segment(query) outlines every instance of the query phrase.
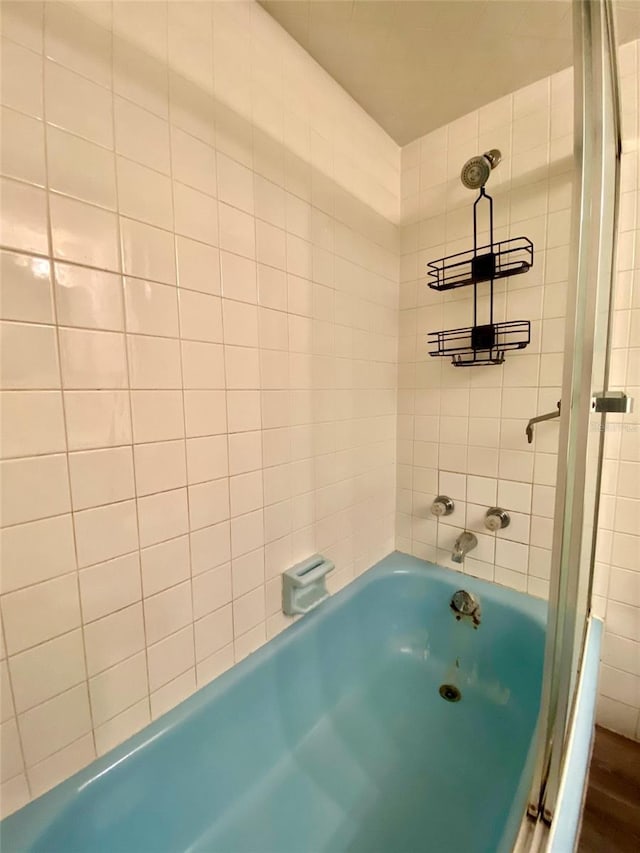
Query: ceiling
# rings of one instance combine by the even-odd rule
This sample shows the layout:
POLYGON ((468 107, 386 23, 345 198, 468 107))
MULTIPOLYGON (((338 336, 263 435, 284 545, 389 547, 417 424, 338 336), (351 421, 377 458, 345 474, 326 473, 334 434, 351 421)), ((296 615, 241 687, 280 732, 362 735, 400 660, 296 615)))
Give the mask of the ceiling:
MULTIPOLYGON (((400 146, 493 100, 572 64, 571 0, 260 0, 261 4, 354 99, 374 118, 400 146)), ((639 0, 620 0, 620 29, 640 32, 639 0)))

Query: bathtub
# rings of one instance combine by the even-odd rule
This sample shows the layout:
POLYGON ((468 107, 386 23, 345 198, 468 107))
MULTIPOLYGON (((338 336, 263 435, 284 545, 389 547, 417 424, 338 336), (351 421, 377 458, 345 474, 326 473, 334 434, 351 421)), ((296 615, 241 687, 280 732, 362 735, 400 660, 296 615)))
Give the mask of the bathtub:
POLYGON ((247 659, 101 759, 3 821, 0 828, 3 851, 146 853, 165 851, 207 851, 223 853, 303 853, 342 851, 369 853, 496 853, 511 850, 526 803, 542 677, 546 606, 542 601, 394 552, 247 659), (459 587, 475 593, 481 599, 482 621, 477 628, 466 618, 457 621, 449 600, 459 587), (446 694, 460 701, 449 701, 439 694, 442 684, 455 688, 446 694))

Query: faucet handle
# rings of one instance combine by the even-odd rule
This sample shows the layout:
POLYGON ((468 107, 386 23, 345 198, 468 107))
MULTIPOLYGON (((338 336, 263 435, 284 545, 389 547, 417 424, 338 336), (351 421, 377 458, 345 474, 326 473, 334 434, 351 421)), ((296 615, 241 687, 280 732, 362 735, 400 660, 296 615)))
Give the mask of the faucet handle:
POLYGON ((504 509, 497 507, 492 507, 486 511, 484 523, 485 527, 491 531, 495 532, 501 529, 508 527, 510 523, 510 516, 504 509))
POLYGON ((436 497, 431 507, 431 513, 437 517, 447 516, 453 513, 455 506, 454 501, 447 496, 441 495, 436 497))

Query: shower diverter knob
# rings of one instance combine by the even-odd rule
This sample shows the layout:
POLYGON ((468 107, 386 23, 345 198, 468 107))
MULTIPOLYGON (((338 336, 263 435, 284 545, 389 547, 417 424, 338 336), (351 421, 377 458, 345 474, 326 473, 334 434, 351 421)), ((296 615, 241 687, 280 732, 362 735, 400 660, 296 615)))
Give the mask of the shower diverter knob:
POLYGON ((510 523, 510 516, 506 511, 498 507, 493 507, 488 509, 485 518, 485 527, 491 531, 495 532, 501 529, 508 527, 510 523))
POLYGON ((441 495, 436 497, 431 507, 431 512, 433 515, 438 517, 447 516, 453 513, 454 509, 454 503, 452 499, 446 496, 441 495))

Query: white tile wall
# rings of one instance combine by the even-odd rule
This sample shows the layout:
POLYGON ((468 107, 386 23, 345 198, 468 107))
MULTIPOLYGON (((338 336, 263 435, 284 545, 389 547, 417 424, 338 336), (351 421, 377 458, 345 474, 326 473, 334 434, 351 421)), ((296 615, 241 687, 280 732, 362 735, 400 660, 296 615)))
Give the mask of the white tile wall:
POLYGON ((620 47, 619 53, 620 83, 623 120, 623 145, 616 282, 611 365, 611 387, 631 394, 636 400, 635 413, 621 417, 610 417, 607 426, 601 502, 600 537, 594 584, 594 608, 605 620, 598 714, 600 724, 640 741, 640 488, 640 416, 637 403, 640 398, 640 149, 638 133, 638 79, 640 75, 640 50, 638 41, 620 47))
POLYGON ((281 630, 279 573, 317 549, 330 555, 339 567, 330 580, 335 590, 393 548, 396 416, 398 148, 256 3, 242 3, 134 3, 6 3, 2 10, 2 176, 0 228, 2 287, 2 656, 2 809, 7 814, 139 729, 281 630))
MULTIPOLYGON (((572 99, 570 69, 489 104, 475 112, 404 147, 402 154, 402 196, 398 451, 398 547, 455 569, 450 553, 457 535, 466 527, 478 536, 478 546, 464 562, 462 571, 544 597, 548 587, 558 428, 557 421, 538 427, 533 445, 527 443, 524 428, 529 417, 554 409, 560 394, 572 179, 572 123, 556 128, 551 117, 559 113, 571 115, 572 99), (468 289, 441 294, 426 287, 426 262, 469 248, 473 225, 472 205, 476 195, 462 186, 458 174, 467 157, 495 146, 504 156, 486 188, 493 197, 496 239, 525 235, 535 243, 534 267, 526 274, 496 283, 496 319, 531 319, 532 341, 525 351, 507 354, 505 365, 455 369, 448 359, 428 357, 427 332, 471 325, 472 305, 468 289), (512 515, 509 527, 493 535, 484 526, 484 513, 489 506, 500 505, 512 515), (455 499, 455 513, 438 521, 430 513, 431 502, 439 492, 455 499)), ((480 287, 480 311, 486 310, 488 299, 480 287)))

